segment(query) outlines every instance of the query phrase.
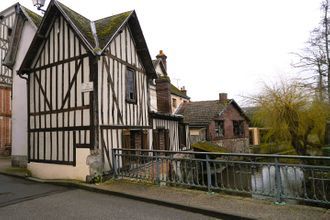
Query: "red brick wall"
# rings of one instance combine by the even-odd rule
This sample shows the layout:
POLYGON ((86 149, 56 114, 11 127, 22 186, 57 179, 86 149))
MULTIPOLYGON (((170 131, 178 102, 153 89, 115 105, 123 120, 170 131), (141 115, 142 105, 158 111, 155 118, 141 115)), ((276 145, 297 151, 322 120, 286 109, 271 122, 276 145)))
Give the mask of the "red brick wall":
POLYGON ((0 87, 0 155, 4 154, 5 146, 11 145, 11 89, 6 87, 0 87))
MULTIPOLYGON (((216 120, 224 120, 224 127, 225 133, 223 138, 222 139, 244 138, 249 138, 248 123, 245 119, 236 108, 232 105, 230 105, 226 110, 220 117, 214 118, 216 120), (236 137, 233 132, 233 120, 244 120, 244 135, 240 137, 236 137)), ((212 140, 211 141, 221 139, 216 136, 215 125, 215 121, 212 121, 209 126, 208 129, 208 140, 212 140)))
POLYGON ((171 102, 170 83, 169 79, 165 79, 157 79, 156 82, 157 101, 157 107, 159 112, 166 113, 172 113, 171 102))

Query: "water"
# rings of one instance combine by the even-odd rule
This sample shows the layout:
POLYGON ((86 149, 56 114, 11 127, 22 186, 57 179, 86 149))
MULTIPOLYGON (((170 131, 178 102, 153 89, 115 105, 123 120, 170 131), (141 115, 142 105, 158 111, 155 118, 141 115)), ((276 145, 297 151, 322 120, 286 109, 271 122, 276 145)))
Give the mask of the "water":
MULTIPOLYGON (((303 188, 304 180, 304 174, 302 170, 298 167, 289 167, 285 166, 280 168, 281 184, 282 195, 287 198, 294 198, 301 197, 304 192, 303 188)), ((263 195, 269 195, 276 196, 275 179, 275 166, 262 166, 259 172, 254 173, 256 174, 251 175, 252 195, 253 197, 265 199, 266 197, 263 195)))

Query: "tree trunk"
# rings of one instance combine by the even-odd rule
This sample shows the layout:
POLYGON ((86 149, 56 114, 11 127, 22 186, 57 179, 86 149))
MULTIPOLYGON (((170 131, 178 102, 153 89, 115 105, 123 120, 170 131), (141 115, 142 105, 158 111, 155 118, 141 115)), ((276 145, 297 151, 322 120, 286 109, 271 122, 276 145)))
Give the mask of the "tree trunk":
POLYGON ((328 10, 329 4, 328 0, 326 0, 324 6, 324 23, 323 23, 325 30, 324 34, 325 40, 326 59, 327 61, 327 79, 328 77, 327 88, 328 98, 329 104, 330 102, 330 61, 329 44, 328 40, 329 36, 328 17, 328 10))

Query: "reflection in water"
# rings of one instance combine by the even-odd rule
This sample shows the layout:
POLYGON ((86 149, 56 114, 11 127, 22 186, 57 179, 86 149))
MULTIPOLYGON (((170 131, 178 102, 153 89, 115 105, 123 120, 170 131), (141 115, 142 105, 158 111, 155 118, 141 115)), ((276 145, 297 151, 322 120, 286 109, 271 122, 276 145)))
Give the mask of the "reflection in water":
MULTIPOLYGON (((253 193, 253 197, 263 198, 262 194, 263 195, 276 195, 275 182, 275 166, 263 166, 260 170, 251 176, 251 182, 253 193)), ((302 195, 303 191, 304 173, 300 168, 294 167, 282 167, 280 168, 282 188, 282 193, 286 198, 294 197, 298 197, 302 195)))

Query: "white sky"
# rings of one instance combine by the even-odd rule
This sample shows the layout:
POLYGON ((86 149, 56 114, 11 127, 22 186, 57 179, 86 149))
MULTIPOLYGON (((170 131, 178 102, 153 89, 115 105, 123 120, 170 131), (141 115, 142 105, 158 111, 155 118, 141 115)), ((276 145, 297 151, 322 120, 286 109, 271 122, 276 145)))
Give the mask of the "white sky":
MULTIPOLYGON (((153 60, 161 48, 167 56, 168 72, 174 85, 186 87, 193 101, 202 100, 218 99, 218 92, 227 92, 229 97, 241 103, 243 95, 257 93, 263 81, 267 83, 276 81, 280 75, 291 78, 297 70, 291 69, 290 64, 295 57, 290 52, 297 52, 302 49, 309 36, 309 32, 318 24, 320 17, 320 0, 195 0, 95 0, 91 1, 83 0, 59 0, 63 3, 79 13, 92 20, 135 9, 153 60)), ((0 0, 0 11, 14 4, 16 0, 0 0)), ((33 10, 32 0, 19 0, 21 4, 33 10)), ((46 0, 47 5, 50 0, 46 0)))

